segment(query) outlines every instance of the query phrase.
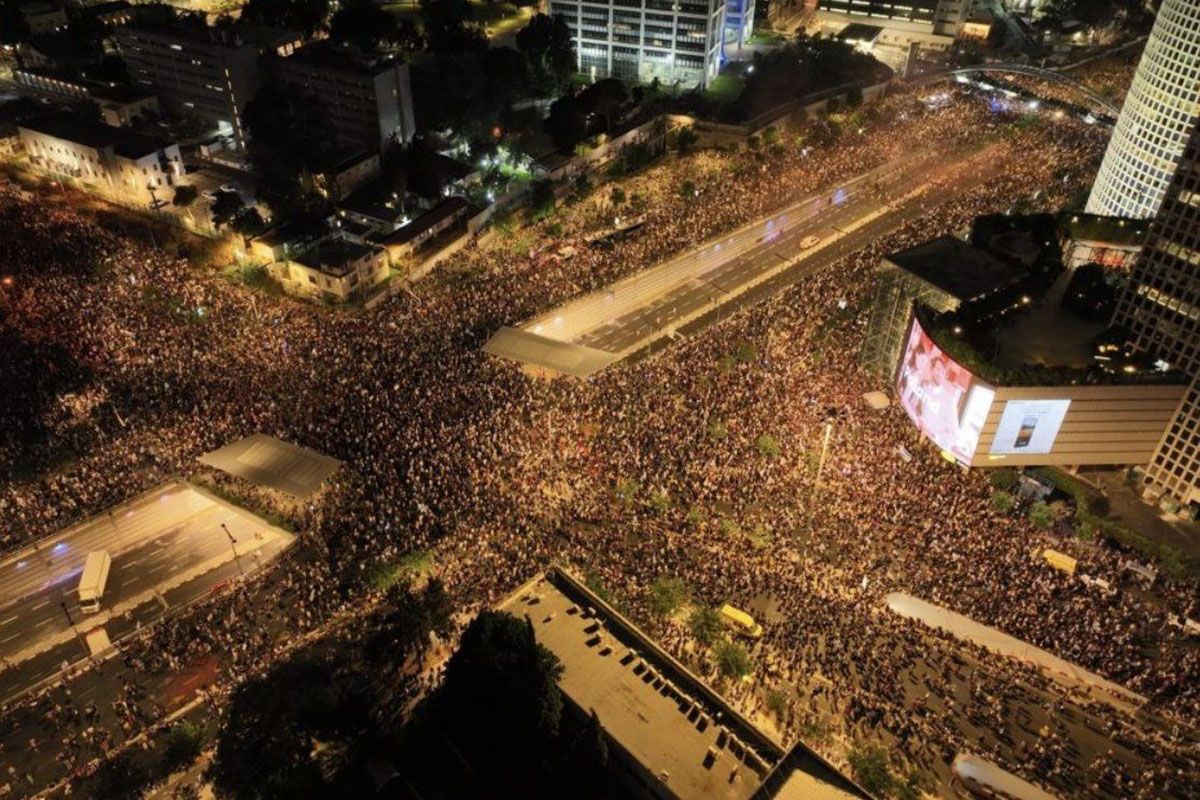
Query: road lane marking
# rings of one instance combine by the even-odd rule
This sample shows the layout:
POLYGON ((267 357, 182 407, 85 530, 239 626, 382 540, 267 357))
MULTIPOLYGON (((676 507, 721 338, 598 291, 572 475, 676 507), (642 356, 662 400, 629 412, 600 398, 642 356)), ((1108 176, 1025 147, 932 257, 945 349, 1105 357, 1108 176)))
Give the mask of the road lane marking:
POLYGON ((19 618, 19 615, 14 615, 14 616, 4 620, 0 621, 0 625, 5 625, 15 621, 19 618))

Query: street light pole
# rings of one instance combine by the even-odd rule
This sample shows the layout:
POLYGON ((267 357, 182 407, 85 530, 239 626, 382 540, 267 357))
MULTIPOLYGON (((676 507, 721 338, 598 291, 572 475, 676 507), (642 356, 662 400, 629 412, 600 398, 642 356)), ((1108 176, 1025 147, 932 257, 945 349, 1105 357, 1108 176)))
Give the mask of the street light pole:
POLYGON ((245 575, 236 546, 237 540, 229 530, 225 523, 221 521, 220 525, 230 541, 231 549, 235 558, 241 577, 245 579, 245 575))

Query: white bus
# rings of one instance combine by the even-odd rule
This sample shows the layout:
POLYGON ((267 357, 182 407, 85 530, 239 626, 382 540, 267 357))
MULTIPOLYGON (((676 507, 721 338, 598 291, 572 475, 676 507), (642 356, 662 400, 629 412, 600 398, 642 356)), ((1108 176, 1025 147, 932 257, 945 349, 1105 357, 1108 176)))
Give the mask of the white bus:
POLYGON ((86 613, 97 613, 100 608, 100 602, 104 593, 111 565, 111 556, 106 550, 98 550, 88 554, 84 566, 79 585, 78 592, 81 610, 86 613))

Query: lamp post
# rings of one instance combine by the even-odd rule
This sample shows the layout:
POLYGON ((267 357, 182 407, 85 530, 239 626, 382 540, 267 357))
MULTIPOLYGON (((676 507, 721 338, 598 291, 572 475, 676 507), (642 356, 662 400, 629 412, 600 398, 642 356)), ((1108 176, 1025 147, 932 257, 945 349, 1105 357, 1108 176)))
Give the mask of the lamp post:
POLYGON ((834 408, 828 408, 826 414, 826 418, 822 443, 815 480, 813 488, 813 493, 814 501, 819 488, 827 456, 834 423, 838 411, 834 408))
POLYGON ((240 561, 240 557, 236 549, 237 540, 230 531, 225 523, 221 521, 220 526, 228 537, 234 557, 238 567, 240 576, 244 579, 245 575, 244 570, 240 561))

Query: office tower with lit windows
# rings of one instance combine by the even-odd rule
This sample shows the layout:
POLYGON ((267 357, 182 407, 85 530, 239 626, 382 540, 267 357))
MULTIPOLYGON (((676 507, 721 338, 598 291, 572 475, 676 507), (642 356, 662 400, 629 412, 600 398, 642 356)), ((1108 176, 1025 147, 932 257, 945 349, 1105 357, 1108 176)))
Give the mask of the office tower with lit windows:
POLYGON ((1114 323, 1129 329, 1135 349, 1151 354, 1188 375, 1193 382, 1147 469, 1147 486, 1153 494, 1169 494, 1185 504, 1200 503, 1200 380, 1200 312, 1200 127, 1196 128, 1185 146, 1163 198, 1146 243, 1115 313, 1114 323))
POLYGON ((722 60, 726 5, 724 0, 604 0, 597 2, 578 0, 550 0, 550 15, 563 18, 569 27, 580 73, 591 78, 616 77, 628 81, 648 83, 657 78, 663 86, 684 88, 705 87, 717 74, 722 60))
POLYGON ((1086 209, 1090 213, 1137 218, 1150 218, 1156 215, 1185 146, 1200 114, 1200 3, 1196 0, 1163 0, 1090 195, 1086 209))

